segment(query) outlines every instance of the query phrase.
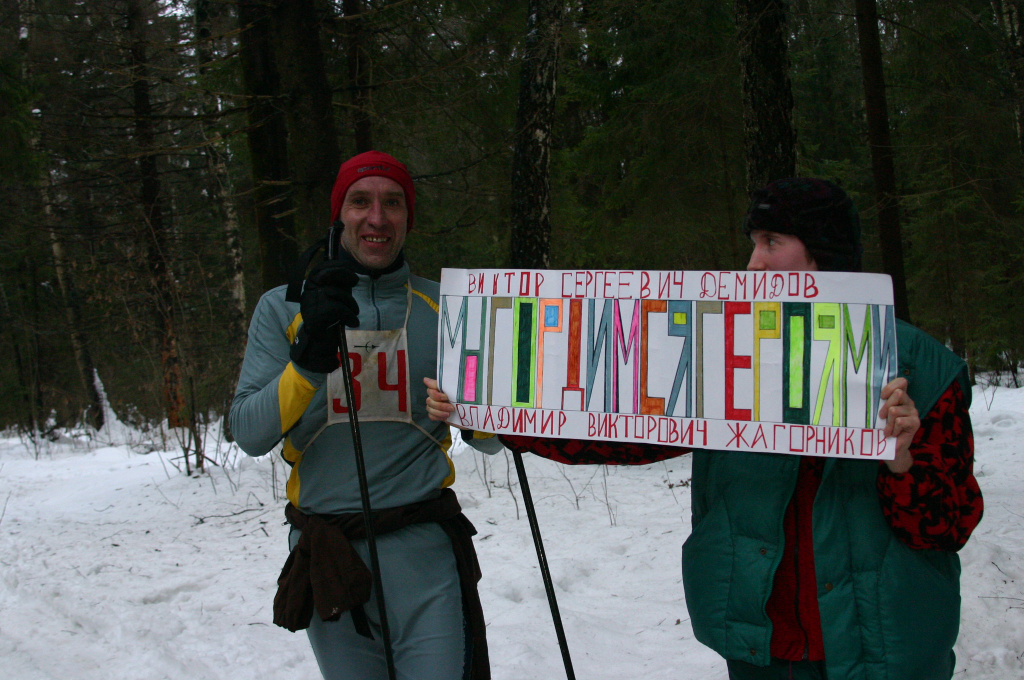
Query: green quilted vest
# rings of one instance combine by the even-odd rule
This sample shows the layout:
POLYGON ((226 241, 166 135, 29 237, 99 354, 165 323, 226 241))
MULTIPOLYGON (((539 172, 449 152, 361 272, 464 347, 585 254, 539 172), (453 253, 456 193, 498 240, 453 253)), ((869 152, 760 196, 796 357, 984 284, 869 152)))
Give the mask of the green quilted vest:
MULTIPOLYGON (((948 552, 912 550, 894 537, 881 511, 875 484, 880 462, 829 458, 826 462, 813 513, 815 566, 828 676, 831 680, 949 680, 954 668, 953 646, 958 633, 960 609, 958 555, 948 552)), ((693 531, 683 547, 683 578, 687 605, 697 639, 728 659, 738 659, 761 666, 769 663, 772 626, 765 609, 782 554, 784 513, 795 488, 800 457, 788 455, 739 452, 695 451, 693 457, 692 500, 693 531)), ((909 379, 909 392, 922 416, 929 412, 953 380, 958 380, 969 403, 971 393, 965 364, 934 339, 910 325, 898 322, 899 373, 909 379)))

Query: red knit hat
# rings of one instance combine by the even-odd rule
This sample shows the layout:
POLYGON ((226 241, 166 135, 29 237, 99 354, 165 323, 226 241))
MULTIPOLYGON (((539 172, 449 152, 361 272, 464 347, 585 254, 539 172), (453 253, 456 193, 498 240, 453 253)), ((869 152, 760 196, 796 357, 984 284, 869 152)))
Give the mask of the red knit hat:
POLYGON ((393 157, 385 153, 376 151, 368 151, 357 155, 344 162, 341 166, 331 194, 331 224, 338 220, 346 193, 351 185, 364 177, 377 176, 385 177, 396 181, 404 191, 408 215, 407 231, 412 231, 415 202, 415 189, 410 175, 405 165, 393 157))

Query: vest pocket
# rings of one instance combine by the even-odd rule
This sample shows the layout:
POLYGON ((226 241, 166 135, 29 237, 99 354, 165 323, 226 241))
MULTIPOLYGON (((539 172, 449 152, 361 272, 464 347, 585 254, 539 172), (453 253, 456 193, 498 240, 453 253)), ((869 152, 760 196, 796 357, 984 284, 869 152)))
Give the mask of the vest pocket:
POLYGON ((883 628, 882 640, 890 667, 895 663, 897 668, 913 668, 918 677, 949 677, 951 652, 958 636, 960 616, 959 558, 953 553, 913 550, 893 538, 879 574, 879 611, 883 628))

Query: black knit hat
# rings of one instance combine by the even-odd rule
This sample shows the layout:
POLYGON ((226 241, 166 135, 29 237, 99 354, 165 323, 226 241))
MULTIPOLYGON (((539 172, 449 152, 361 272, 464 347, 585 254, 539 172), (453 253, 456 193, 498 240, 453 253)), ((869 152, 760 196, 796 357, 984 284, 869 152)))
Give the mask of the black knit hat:
POLYGON ((860 219, 857 210, 851 199, 840 187, 826 180, 810 178, 787 178, 774 181, 750 194, 752 201, 743 223, 743 231, 748 237, 754 229, 796 236, 802 241, 820 269, 826 271, 861 271, 860 219))

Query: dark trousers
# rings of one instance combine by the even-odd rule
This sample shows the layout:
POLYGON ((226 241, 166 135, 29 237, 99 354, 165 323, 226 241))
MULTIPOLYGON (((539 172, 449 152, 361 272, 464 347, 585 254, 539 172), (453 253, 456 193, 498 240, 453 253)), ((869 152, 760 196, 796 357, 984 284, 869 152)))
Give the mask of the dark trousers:
POLYGON ((824 661, 789 661, 773 658, 770 666, 763 667, 736 660, 727 660, 729 675, 730 680, 827 680, 824 661))

